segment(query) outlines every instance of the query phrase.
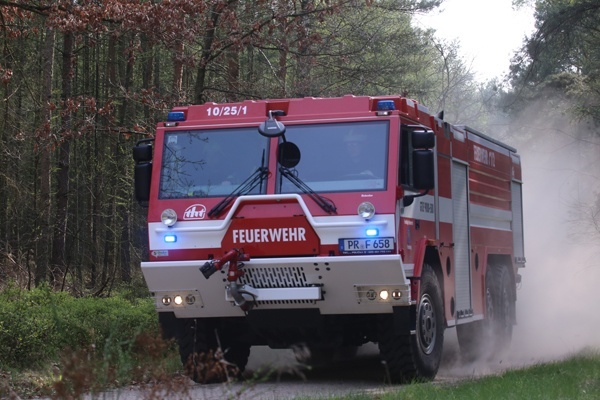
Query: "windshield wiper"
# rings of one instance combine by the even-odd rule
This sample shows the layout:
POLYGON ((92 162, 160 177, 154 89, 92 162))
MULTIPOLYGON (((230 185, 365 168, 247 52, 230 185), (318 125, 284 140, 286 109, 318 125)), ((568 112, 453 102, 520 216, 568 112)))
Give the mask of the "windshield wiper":
POLYGON ((248 178, 236 188, 225 198, 212 208, 208 213, 209 217, 216 217, 237 197, 250 193, 258 184, 262 184, 269 174, 269 171, 267 167, 261 166, 248 178))
POLYGON ((281 166, 279 169, 281 175, 285 177, 305 194, 312 198, 324 211, 330 214, 336 212, 336 208, 333 202, 323 197, 318 194, 299 178, 288 168, 281 166))

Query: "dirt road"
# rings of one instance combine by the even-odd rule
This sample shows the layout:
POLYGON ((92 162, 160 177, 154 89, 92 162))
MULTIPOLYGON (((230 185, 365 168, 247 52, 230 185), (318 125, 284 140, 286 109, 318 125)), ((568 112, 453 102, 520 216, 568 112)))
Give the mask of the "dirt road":
MULTIPOLYGON (((241 400, 265 400, 306 399, 311 398, 324 399, 328 397, 360 393, 379 393, 387 391, 401 390, 402 386, 387 383, 385 368, 380 362, 376 345, 369 344, 362 347, 355 359, 320 367, 308 368, 297 363, 291 351, 287 350, 273 350, 266 347, 253 347, 247 369, 250 376, 246 381, 229 384, 214 384, 202 385, 189 383, 185 390, 175 395, 162 392, 152 393, 147 389, 133 388, 123 389, 117 392, 103 394, 102 399, 135 400, 167 396, 172 399, 220 400, 224 399, 241 400)), ((446 333, 445 348, 443 362, 435 382, 443 383, 491 373, 500 369, 493 366, 465 366, 460 364, 457 355, 458 351, 454 329, 448 329, 446 333)))

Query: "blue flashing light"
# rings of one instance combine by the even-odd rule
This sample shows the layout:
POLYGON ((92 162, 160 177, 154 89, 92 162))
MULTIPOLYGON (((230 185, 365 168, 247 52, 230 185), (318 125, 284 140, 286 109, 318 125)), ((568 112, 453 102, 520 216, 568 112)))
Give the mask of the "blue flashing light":
POLYGON ((393 100, 379 100, 377 104, 377 111, 388 111, 395 110, 395 105, 393 100))
POLYGON ((379 232, 377 228, 370 228, 366 229, 365 233, 367 237, 375 237, 379 235, 379 232))
POLYGON ((168 113, 167 120, 168 121, 172 122, 173 121, 185 121, 185 113, 182 111, 172 111, 168 113))
POLYGON ((167 243, 175 243, 177 241, 177 237, 174 235, 167 235, 164 237, 164 241, 167 243))

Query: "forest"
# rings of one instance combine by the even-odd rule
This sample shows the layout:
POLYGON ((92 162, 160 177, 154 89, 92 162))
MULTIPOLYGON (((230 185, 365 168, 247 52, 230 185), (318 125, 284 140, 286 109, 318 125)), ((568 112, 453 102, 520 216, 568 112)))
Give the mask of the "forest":
MULTIPOLYGON (((116 285, 143 285, 139 265, 146 252, 145 210, 134 201, 132 148, 138 140, 152 136, 154 127, 173 106, 250 99, 318 96, 402 94, 428 106, 434 112, 444 110, 446 122, 471 125, 493 137, 510 140, 515 146, 541 138, 541 132, 566 135, 585 144, 580 158, 597 158, 600 111, 600 2, 596 0, 514 0, 514 7, 535 4, 536 30, 513 57, 510 74, 485 83, 476 81, 467 61, 460 56, 460 44, 437 39, 434 30, 423 30, 414 23, 414 16, 438 8, 442 0, 0 0, 0 288, 11 282, 25 289, 42 285, 84 296, 107 295, 116 285)), ((600 203, 597 198, 598 171, 588 171, 593 197, 583 199, 577 207, 580 229, 597 238, 600 233, 600 203)))

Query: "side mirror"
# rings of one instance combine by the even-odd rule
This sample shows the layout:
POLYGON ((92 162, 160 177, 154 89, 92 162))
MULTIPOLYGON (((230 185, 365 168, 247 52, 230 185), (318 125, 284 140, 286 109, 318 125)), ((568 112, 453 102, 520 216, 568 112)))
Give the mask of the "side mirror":
POLYGON ((433 131, 429 130, 412 130, 411 144, 413 149, 432 149, 435 145, 435 136, 433 131))
POLYGON ((291 142, 284 142, 279 143, 278 150, 278 161, 283 167, 288 168, 294 168, 300 161, 301 155, 300 150, 297 145, 291 142))
POLYGON ((135 164, 134 175, 134 185, 135 197, 139 204, 143 204, 148 202, 150 197, 150 192, 152 169, 152 163, 150 162, 135 164))
POLYGON ((148 162, 152 160, 152 146, 148 144, 139 144, 134 147, 133 148, 133 158, 136 163, 144 162, 148 162))
POLYGON ((152 166, 153 148, 152 143, 155 139, 144 139, 137 142, 133 149, 133 158, 136 164, 134 170, 134 190, 136 199, 140 205, 146 206, 150 197, 150 193, 152 170, 152 166))
POLYGON ((435 177, 434 172, 434 154, 432 150, 426 149, 428 150, 413 150, 412 155, 413 187, 419 190, 430 190, 434 188, 435 177))

